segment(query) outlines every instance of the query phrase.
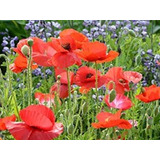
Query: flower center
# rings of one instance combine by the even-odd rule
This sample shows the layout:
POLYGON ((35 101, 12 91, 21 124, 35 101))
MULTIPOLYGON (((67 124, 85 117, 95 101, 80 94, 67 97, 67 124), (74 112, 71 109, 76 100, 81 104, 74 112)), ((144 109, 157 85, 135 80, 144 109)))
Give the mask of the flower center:
POLYGON ((68 50, 72 49, 70 47, 70 44, 68 43, 60 45, 65 49, 68 50))
POLYGON ((91 78, 93 75, 94 74, 90 73, 86 75, 86 78, 91 78))
POLYGON ((125 85, 126 83, 127 82, 123 79, 119 79, 119 83, 122 85, 125 85))

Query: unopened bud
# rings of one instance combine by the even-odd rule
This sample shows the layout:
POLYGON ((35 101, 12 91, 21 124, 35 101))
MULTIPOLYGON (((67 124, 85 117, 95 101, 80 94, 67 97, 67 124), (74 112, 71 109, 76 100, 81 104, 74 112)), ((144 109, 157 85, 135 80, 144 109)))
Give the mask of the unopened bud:
POLYGON ((109 97, 109 101, 111 104, 112 100, 113 102, 116 97, 116 92, 113 88, 110 92, 109 97))
POLYGON ((67 130, 68 134, 72 134, 74 129, 74 125, 72 124, 70 124, 67 128, 67 130))
POLYGON ((28 39, 28 45, 31 47, 33 44, 33 39, 28 39))
POLYGON ((134 37, 136 37, 136 35, 134 31, 133 30, 129 30, 129 34, 134 37))
POLYGON ((60 80, 61 78, 61 76, 59 74, 57 77, 57 80, 60 80))
POLYGON ((28 56, 29 52, 29 47, 26 45, 25 45, 21 48, 21 52, 26 56, 28 56))
POLYGON ((86 114, 88 110, 88 106, 87 103, 84 103, 82 107, 82 114, 86 114))

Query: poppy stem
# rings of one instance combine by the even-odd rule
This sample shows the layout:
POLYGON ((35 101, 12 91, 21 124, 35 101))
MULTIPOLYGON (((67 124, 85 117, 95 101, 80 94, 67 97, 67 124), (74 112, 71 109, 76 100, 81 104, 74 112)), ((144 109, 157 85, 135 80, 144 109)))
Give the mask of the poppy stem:
POLYGON ((71 87, 70 83, 71 85, 70 81, 69 70, 69 68, 67 68, 67 77, 68 85, 69 99, 69 104, 68 104, 70 108, 71 102, 71 87))
POLYGON ((23 75, 23 83, 22 94, 23 104, 23 108, 25 108, 25 89, 24 88, 26 87, 24 87, 26 75, 26 72, 24 72, 23 75))
POLYGON ((95 63, 96 74, 95 77, 95 82, 96 94, 96 98, 98 104, 98 66, 96 62, 95 63))
POLYGON ((32 47, 30 46, 29 54, 28 63, 27 71, 28 73, 28 105, 31 105, 32 101, 32 67, 31 69, 32 65, 31 67, 32 63, 31 65, 32 57, 31 58, 32 51, 32 47))

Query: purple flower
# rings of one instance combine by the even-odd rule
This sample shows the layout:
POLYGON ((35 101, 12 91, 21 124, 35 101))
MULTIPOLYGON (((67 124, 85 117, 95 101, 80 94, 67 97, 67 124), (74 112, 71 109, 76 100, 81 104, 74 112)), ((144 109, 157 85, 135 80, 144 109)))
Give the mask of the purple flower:
POLYGON ((41 74, 41 70, 42 69, 38 68, 34 70, 33 70, 32 74, 36 76, 42 75, 41 74))
POLYGON ((52 75, 52 71, 49 69, 48 69, 44 72, 48 75, 52 75))
POLYGON ((102 95, 98 96, 99 101, 102 102, 104 98, 104 96, 100 96, 102 95))
POLYGON ((34 21, 30 20, 29 20, 25 27, 26 30, 30 30, 30 36, 34 37, 38 37, 42 39, 44 41, 48 40, 46 38, 53 36, 54 37, 58 36, 60 32, 60 30, 59 30, 61 27, 59 23, 54 21, 37 20, 34 21))
POLYGON ((36 88, 39 88, 41 85, 41 83, 37 83, 36 88))

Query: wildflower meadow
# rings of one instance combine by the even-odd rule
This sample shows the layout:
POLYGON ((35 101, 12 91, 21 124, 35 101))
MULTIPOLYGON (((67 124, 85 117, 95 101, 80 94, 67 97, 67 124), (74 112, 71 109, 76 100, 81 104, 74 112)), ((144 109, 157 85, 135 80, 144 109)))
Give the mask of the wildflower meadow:
POLYGON ((0 122, 0 140, 160 140, 160 35, 160 21, 152 20, 5 20, 1 20, 0 23, 0 122))

